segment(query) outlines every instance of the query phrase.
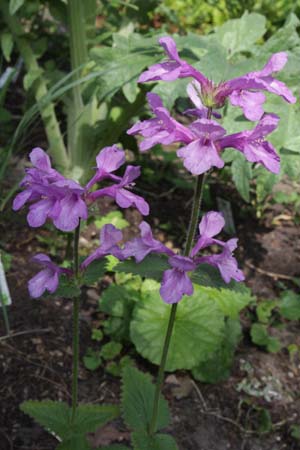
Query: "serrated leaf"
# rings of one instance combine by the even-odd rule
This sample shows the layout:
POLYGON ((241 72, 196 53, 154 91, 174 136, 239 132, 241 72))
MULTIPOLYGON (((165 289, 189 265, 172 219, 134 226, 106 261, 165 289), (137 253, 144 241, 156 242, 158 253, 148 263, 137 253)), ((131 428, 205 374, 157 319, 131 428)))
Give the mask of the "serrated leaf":
POLYGON ((4 57, 6 61, 10 61, 10 57, 13 47, 13 37, 11 33, 5 32, 1 35, 1 46, 4 57))
POLYGON ((113 359, 121 353, 122 348, 122 344, 121 344, 118 342, 111 341, 102 346, 100 354, 104 360, 111 360, 113 359))
POLYGON ((84 433, 95 432, 99 428, 103 426, 108 422, 118 417, 120 413, 118 405, 102 405, 84 404, 78 406, 76 413, 75 424, 76 432, 80 434, 80 433, 84 433))
POLYGON ((77 435, 73 435, 65 440, 61 443, 60 443, 56 449, 57 450, 92 450, 85 436, 86 435, 79 435, 75 434, 77 435))
POLYGON ((168 262, 166 257, 162 257, 158 255, 153 254, 147 256, 142 262, 138 264, 133 260, 127 260, 118 264, 114 269, 116 272, 120 272, 131 273, 136 275, 140 275, 141 277, 150 278, 157 280, 161 280, 163 272, 169 268, 168 262))
MULTIPOLYGON (((171 371, 178 369, 190 369, 209 357, 219 346, 223 337, 224 321, 224 316, 214 299, 212 293, 196 285, 192 297, 184 297, 178 305, 177 312, 168 355, 166 370, 171 371)), ((143 300, 135 305, 130 330, 131 339, 140 355, 159 365, 170 313, 170 306, 162 301, 158 289, 144 296, 143 300)))
POLYGON ((70 278, 65 275, 61 275, 60 277, 58 289, 55 292, 55 296, 68 298, 72 298, 79 297, 81 293, 81 291, 79 287, 75 285, 74 281, 75 280, 70 278))
MULTIPOLYGON (((129 427, 134 430, 147 430, 152 416, 153 405, 155 393, 155 387, 152 383, 149 375, 144 373, 133 367, 128 366, 123 369, 122 384, 122 407, 124 420, 129 427)), ((157 422, 155 431, 165 427, 169 424, 170 417, 169 410, 166 400, 161 395, 160 397, 158 409, 157 422)))
POLYGON ((158 434, 153 436, 149 436, 145 431, 140 431, 132 433, 132 442, 135 450, 178 450, 178 447, 173 437, 169 435, 163 434, 158 434))
POLYGON ((221 290, 207 288, 206 290, 211 293, 211 296, 217 304, 226 317, 230 317, 232 319, 237 319, 241 310, 254 300, 254 297, 252 297, 250 289, 243 285, 244 289, 239 292, 228 289, 219 289, 221 290))
POLYGON ((62 439, 68 433, 71 414, 71 410, 67 404, 63 402, 45 401, 30 401, 32 400, 24 402, 20 405, 20 409, 25 413, 32 417, 38 423, 46 429, 54 433, 62 439))
POLYGON ((244 289, 242 283, 235 282, 234 280, 229 283, 225 283, 222 278, 218 269, 208 264, 200 264, 194 272, 193 272, 191 277, 192 281, 198 285, 206 287, 211 287, 219 289, 223 288, 224 289, 234 290, 241 291, 244 289))
POLYGON ((102 278, 106 271, 106 266, 107 262, 105 258, 101 258, 103 259, 95 260, 90 264, 89 264, 83 275, 83 280, 86 285, 90 285, 95 283, 101 281, 102 278))
POLYGON ((235 184, 238 191, 242 197, 246 202, 250 202, 250 182, 252 175, 251 167, 249 162, 241 155, 237 154, 237 155, 232 163, 231 168, 232 178, 235 184))
POLYGON ((10 15, 14 15, 21 7, 24 4, 25 0, 10 0, 9 3, 9 11, 10 15))

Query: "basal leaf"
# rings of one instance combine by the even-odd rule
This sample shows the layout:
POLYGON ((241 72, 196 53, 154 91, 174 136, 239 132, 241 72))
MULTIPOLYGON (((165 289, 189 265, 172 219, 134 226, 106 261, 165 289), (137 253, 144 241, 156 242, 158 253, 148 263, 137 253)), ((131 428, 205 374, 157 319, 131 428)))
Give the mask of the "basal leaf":
MULTIPOLYGON (((166 370, 171 371, 178 369, 190 369, 202 361, 208 358, 210 354, 218 348, 223 336, 224 316, 217 304, 213 299, 212 294, 199 286, 195 286, 195 293, 190 297, 186 297, 179 303, 167 361, 166 370)), ((130 330, 131 339, 140 355, 159 365, 170 313, 170 305, 163 302, 159 294, 159 284, 156 290, 150 291, 140 302, 135 305, 130 330)))
MULTIPOLYGON (((124 420, 129 427, 134 430, 141 430, 146 431, 150 423, 152 412, 155 393, 155 387, 152 383, 149 375, 144 373, 133 367, 128 366, 123 369, 122 400, 122 407, 124 420)), ((166 400, 161 395, 160 397, 157 421, 157 426, 155 431, 165 427, 168 425, 170 419, 169 410, 166 400)))
POLYGON ((158 434, 153 436, 149 436, 145 431, 140 431, 132 433, 132 441, 134 450, 178 450, 177 444, 172 436, 164 434, 158 434))
POLYGON ((74 426, 77 434, 83 433, 94 432, 98 428, 104 425, 108 422, 114 419, 119 416, 119 407, 116 405, 101 405, 87 404, 83 404, 78 406, 76 413, 76 417, 74 426))
POLYGON ((282 299, 280 305, 280 312, 282 316, 290 320, 299 320, 300 318, 300 295, 290 290, 287 291, 282 294, 282 299))

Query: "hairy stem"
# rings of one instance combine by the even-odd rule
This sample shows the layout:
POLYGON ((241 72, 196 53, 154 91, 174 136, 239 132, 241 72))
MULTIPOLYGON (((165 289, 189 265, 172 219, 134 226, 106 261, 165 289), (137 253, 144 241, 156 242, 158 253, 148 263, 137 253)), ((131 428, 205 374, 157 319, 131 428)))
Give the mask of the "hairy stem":
MULTIPOLYGON (((160 394, 163 381, 164 372, 173 329, 175 321, 177 307, 177 303, 172 305, 168 325, 160 364, 158 373, 152 415, 149 427, 149 434, 155 433, 156 429, 158 411, 160 394)), ((186 243, 183 255, 188 256, 192 247, 198 222, 199 211, 200 209, 202 197, 205 178, 205 175, 201 175, 197 177, 195 188, 189 229, 188 230, 186 243)))
MULTIPOLYGON (((71 422, 73 423, 75 419, 77 406, 78 396, 78 380, 79 358, 79 314, 80 298, 76 297, 73 301, 73 362, 72 385, 72 411, 71 422)), ((75 279, 78 280, 79 270, 79 256, 78 251, 79 243, 80 225, 80 221, 79 224, 75 230, 74 235, 74 251, 73 255, 75 279)))

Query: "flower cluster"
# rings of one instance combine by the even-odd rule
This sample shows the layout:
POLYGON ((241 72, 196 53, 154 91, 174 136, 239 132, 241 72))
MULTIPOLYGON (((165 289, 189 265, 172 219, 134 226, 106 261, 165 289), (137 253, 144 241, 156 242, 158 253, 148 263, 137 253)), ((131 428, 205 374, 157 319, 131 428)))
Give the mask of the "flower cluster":
POLYGON ((167 55, 168 60, 152 66, 140 76, 139 83, 162 80, 171 81, 181 78, 192 77, 193 81, 187 86, 187 94, 196 107, 185 112, 198 118, 189 126, 184 126, 171 117, 158 95, 152 93, 148 93, 148 101, 155 118, 138 122, 128 130, 128 134, 134 135, 138 134, 144 138, 140 145, 140 150, 145 151, 157 144, 169 144, 176 143, 185 144, 176 153, 183 161, 184 167, 194 175, 199 175, 214 167, 221 168, 225 165, 220 155, 225 148, 233 148, 242 153, 249 162, 262 164, 268 170, 274 173, 279 173, 280 167, 280 159, 271 143, 266 141, 265 137, 276 129, 279 119, 275 114, 264 114, 263 105, 266 99, 263 91, 267 91, 280 96, 288 102, 293 103, 297 100, 284 83, 273 78, 272 74, 281 70, 287 62, 287 55, 283 52, 276 53, 269 60, 262 70, 249 73, 243 76, 217 84, 209 80, 205 76, 179 57, 175 42, 172 38, 166 37, 159 40, 167 55), (249 121, 260 121, 253 129, 230 135, 226 135, 226 130, 210 117, 220 118, 222 116, 213 108, 222 108, 227 98, 233 106, 241 107, 245 116, 249 121))

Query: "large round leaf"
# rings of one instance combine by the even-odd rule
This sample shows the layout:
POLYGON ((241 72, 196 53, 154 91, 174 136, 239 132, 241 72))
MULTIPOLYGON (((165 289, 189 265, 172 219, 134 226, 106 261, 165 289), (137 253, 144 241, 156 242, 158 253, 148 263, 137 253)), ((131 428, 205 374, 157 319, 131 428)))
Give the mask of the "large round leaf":
MULTIPOLYGON (((224 316, 219 307, 212 297, 212 291, 206 290, 196 285, 194 293, 192 297, 184 297, 178 306, 176 319, 171 340, 166 370, 172 371, 178 369, 190 369, 208 358, 221 344, 224 326, 224 316)), ((162 301, 157 288, 145 295, 142 301, 135 306, 130 329, 131 338, 138 352, 153 363, 159 364, 161 357, 163 344, 170 314, 171 306, 162 301)))

